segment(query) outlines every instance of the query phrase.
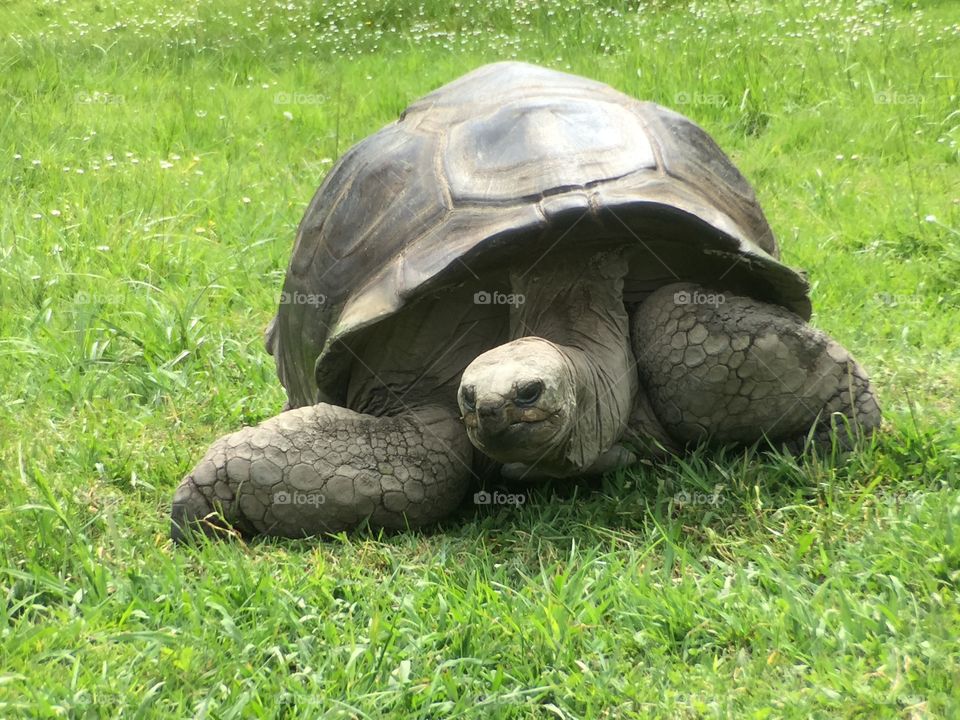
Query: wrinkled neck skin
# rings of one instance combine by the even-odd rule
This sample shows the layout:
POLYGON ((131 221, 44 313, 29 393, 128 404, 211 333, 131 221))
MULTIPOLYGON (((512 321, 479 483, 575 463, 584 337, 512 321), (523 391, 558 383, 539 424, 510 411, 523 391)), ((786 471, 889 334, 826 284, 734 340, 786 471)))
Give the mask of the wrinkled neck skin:
POLYGON ((527 270, 511 273, 512 291, 523 297, 523 302, 511 308, 511 339, 534 335, 549 341, 563 354, 576 386, 576 406, 569 429, 536 465, 543 470, 558 477, 578 475, 619 440, 625 428, 637 390, 637 376, 629 339, 628 317, 623 304, 623 280, 629 267, 622 251, 604 251, 596 253, 585 263, 582 250, 577 253, 550 252, 527 270))

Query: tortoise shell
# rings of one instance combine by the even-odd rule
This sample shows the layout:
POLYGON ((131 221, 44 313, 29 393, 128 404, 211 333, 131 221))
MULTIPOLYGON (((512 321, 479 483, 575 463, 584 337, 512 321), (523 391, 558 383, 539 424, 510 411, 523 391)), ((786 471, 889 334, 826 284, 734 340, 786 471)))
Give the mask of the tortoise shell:
POLYGON ((342 377, 351 360, 350 339, 375 324, 386 321, 426 293, 481 275, 486 268, 561 242, 573 248, 600 237, 637 249, 624 289, 625 302, 638 301, 661 284, 687 280, 776 303, 808 320, 811 310, 805 276, 780 263, 777 243, 749 183, 708 135, 689 119, 654 103, 638 101, 599 82, 517 61, 485 65, 413 103, 392 123, 355 145, 340 158, 315 194, 299 226, 278 313, 266 332, 291 408, 323 401, 343 405, 342 377))

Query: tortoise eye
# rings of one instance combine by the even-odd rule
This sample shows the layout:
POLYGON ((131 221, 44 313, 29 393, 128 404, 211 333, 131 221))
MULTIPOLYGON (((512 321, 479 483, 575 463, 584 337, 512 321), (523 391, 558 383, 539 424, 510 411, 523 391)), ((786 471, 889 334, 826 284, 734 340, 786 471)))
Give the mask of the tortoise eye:
POLYGON ((543 391, 544 385, 540 380, 525 382, 517 388, 514 399, 515 405, 531 405, 538 399, 543 391))
POLYGON ((461 395, 462 403, 465 409, 472 412, 476 409, 476 403, 475 390, 473 386, 464 386, 461 391, 461 395))

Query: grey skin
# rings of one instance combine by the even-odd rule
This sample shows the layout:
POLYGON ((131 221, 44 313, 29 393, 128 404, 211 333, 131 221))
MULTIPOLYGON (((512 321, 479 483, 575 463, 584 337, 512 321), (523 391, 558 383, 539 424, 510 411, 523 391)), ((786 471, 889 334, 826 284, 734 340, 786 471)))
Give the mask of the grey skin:
POLYGON ((687 119, 651 103, 641 103, 597 82, 520 63, 500 63, 478 69, 410 106, 399 119, 346 153, 321 186, 301 222, 278 313, 267 332, 267 350, 274 355, 289 404, 282 414, 218 439, 180 485, 172 501, 172 537, 185 541, 195 533, 302 537, 363 527, 398 529, 428 525, 449 516, 479 478, 491 473, 521 481, 592 475, 697 445, 747 445, 760 442, 797 451, 806 443, 850 445, 879 426, 881 414, 866 374, 842 346, 807 324, 811 310, 806 278, 780 262, 778 245, 748 183, 703 131, 687 119))
POLYGON ((791 449, 801 448, 811 430, 815 444, 828 445, 835 436, 849 446, 849 432, 835 433, 836 418, 846 418, 858 429, 877 427, 881 415, 865 372, 841 345, 782 308, 743 297, 719 293, 688 283, 669 284, 652 293, 629 317, 620 298, 627 267, 621 259, 599 254, 586 274, 564 259, 555 266, 545 286, 565 288, 559 306, 545 296, 523 308, 519 321, 540 337, 523 337, 484 353, 465 369, 457 396, 471 444, 504 465, 506 476, 513 479, 589 475, 634 463, 637 456, 619 442, 631 437, 643 447, 675 450, 706 441, 721 444, 744 444, 767 438, 791 449))

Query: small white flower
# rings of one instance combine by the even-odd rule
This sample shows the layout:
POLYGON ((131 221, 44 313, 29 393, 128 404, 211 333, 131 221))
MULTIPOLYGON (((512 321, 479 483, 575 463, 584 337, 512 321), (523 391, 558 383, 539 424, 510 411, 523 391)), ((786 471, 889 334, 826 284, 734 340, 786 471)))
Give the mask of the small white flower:
POLYGON ((930 214, 925 217, 925 221, 929 223, 933 223, 937 222, 937 218, 934 215, 930 214))
POLYGON ((131 158, 131 163, 134 164, 139 164, 139 159, 135 158, 131 158))
POLYGON ((38 213, 34 213, 32 216, 33 219, 37 220, 42 219, 42 214, 38 213))
POLYGON ((181 159, 181 156, 177 154, 173 154, 170 156, 172 161, 177 161, 181 159))
POLYGON ((84 170, 81 168, 76 168, 75 171, 76 174, 84 174, 84 170))
POLYGON ((165 160, 160 160, 159 163, 161 168, 164 169, 168 169, 173 167, 173 164, 165 160))
POLYGON ((55 217, 59 217, 61 215, 61 211, 57 209, 50 210, 50 214, 55 217))
POLYGON ((203 110, 197 110, 195 113, 197 117, 201 118, 206 117, 207 113, 207 111, 203 110))
POLYGON ((18 153, 17 153, 13 155, 14 160, 18 160, 22 159, 22 155, 18 153))
POLYGON ((841 161, 844 159, 844 155, 842 154, 838 154, 835 159, 839 161, 841 161))
POLYGON ((31 161, 33 166, 37 166, 41 165, 41 161, 38 159, 34 159, 31 161))
POLYGON ((243 197, 242 198, 242 203, 244 204, 248 204, 252 201, 251 200, 249 197, 245 196, 243 197))
POLYGON ((291 121, 293 120, 293 115, 292 113, 288 111, 283 111, 283 116, 286 120, 291 121))

